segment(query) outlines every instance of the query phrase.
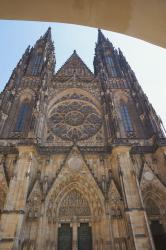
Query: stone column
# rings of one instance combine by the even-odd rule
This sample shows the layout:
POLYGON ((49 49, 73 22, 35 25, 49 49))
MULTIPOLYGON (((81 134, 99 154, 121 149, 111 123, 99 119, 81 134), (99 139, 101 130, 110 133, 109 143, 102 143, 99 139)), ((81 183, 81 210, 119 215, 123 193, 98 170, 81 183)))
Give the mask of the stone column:
POLYGON ((22 226, 25 212, 25 208, 28 189, 30 181, 30 175, 32 170, 35 166, 35 148, 31 146, 18 146, 19 155, 17 163, 15 167, 14 177, 11 179, 7 196, 6 201, 2 215, 1 222, 1 231, 2 231, 1 235, 0 250, 14 250, 19 248, 19 238, 21 231, 22 226))
POLYGON ((154 248, 149 227, 147 220, 145 210, 144 212, 143 206, 136 175, 135 174, 131 159, 130 158, 130 153, 129 155, 130 147, 128 146, 118 146, 113 149, 113 156, 119 168, 120 175, 121 179, 121 183, 123 192, 123 196, 126 204, 126 212, 133 235, 134 245, 136 250, 150 250, 154 249, 154 248))
POLYGON ((112 243, 112 235, 111 220, 110 215, 106 215, 104 219, 103 217, 103 222, 104 226, 103 230, 104 234, 104 247, 105 245, 104 249, 107 250, 111 250, 109 249, 113 250, 112 243))
POLYGON ((94 250, 98 250, 98 234, 97 223, 94 219, 91 223, 92 229, 92 240, 93 248, 94 250))
POLYGON ((45 248, 46 244, 46 240, 48 240, 48 238, 47 237, 49 232, 47 231, 49 230, 48 225, 48 219, 46 215, 46 208, 45 203, 42 203, 41 210, 41 215, 39 219, 37 240, 37 250, 43 250, 45 248))
POLYGON ((78 248, 78 228, 79 224, 76 222, 72 222, 73 237, 72 242, 72 250, 77 250, 78 248))
MULTIPOLYGON (((2 210, 4 206, 5 201, 7 192, 8 192, 8 186, 7 181, 5 177, 4 167, 3 164, 5 160, 5 158, 3 154, 1 154, 0 157, 0 210, 2 210)), ((0 229, 0 235, 1 233, 1 227, 0 229)), ((0 213, 0 217, 1 219, 1 215, 0 213)))
POLYGON ((54 234, 55 240, 55 250, 58 250, 58 224, 56 221, 55 226, 55 236, 54 234))

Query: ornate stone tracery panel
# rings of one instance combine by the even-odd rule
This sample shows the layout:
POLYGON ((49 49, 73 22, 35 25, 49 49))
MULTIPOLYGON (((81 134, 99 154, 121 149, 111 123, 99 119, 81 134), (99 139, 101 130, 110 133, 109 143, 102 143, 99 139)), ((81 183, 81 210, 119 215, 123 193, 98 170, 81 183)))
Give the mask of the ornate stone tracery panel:
POLYGON ((49 127, 53 134, 65 140, 77 141, 78 140, 84 140, 89 138, 96 134, 98 132, 102 125, 102 120, 99 112, 96 107, 89 102, 82 100, 73 99, 71 100, 62 101, 56 104, 50 115, 49 120, 49 127))
POLYGON ((61 217, 65 217, 82 216, 90 216, 90 210, 88 202, 85 200, 81 193, 76 190, 72 190, 66 195, 62 201, 62 202, 59 209, 59 216, 61 217))

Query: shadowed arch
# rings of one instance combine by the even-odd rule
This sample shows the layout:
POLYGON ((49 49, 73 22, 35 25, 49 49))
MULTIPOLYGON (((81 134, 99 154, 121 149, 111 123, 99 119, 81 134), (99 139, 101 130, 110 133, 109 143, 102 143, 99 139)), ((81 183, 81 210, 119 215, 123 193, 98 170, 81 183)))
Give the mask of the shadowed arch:
POLYGON ((49 115, 52 111, 54 107, 55 103, 61 101, 60 99, 63 97, 68 95, 69 94, 74 94, 72 93, 79 94, 80 94, 86 97, 88 97, 89 101, 91 101, 92 104, 95 105, 98 110, 101 111, 101 106, 98 100, 87 91, 81 89, 75 88, 69 88, 71 89, 67 89, 59 93, 54 97, 50 96, 50 101, 48 107, 48 113, 49 115))
MULTIPOLYGON (((146 208, 146 204, 147 206, 149 201, 154 207, 154 212, 156 211, 157 213, 157 208, 159 211, 159 216, 163 216, 165 213, 166 201, 166 197, 165 193, 161 192, 163 191, 156 187, 155 187, 152 185, 150 185, 142 190, 144 204, 146 208)), ((149 205, 150 207, 150 204, 149 205)))

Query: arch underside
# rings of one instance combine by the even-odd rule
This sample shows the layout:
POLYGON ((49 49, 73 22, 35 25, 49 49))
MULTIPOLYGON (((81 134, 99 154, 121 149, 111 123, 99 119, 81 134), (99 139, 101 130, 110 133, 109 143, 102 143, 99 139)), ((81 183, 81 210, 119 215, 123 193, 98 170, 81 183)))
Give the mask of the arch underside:
POLYGON ((85 1, 74 1, 64 0, 60 2, 58 1, 47 1, 41 0, 39 4, 33 2, 35 1, 30 0, 26 2, 22 2, 18 0, 13 1, 15 2, 2 1, 0 11, 0 15, 1 19, 26 20, 51 21, 57 22, 78 24, 101 28, 117 32, 136 37, 163 47, 166 47, 165 29, 166 18, 165 13, 166 5, 166 1, 151 1, 149 6, 149 2, 136 0, 130 0, 117 2, 113 1, 91 1, 93 0, 85 1))

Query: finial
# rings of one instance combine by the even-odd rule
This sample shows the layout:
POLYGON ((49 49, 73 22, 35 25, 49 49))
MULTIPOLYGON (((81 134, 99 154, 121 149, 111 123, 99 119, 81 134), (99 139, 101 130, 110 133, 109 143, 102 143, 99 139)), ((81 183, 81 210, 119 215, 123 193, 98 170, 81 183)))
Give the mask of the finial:
POLYGON ((76 50, 74 49, 73 53, 76 54, 76 50))

